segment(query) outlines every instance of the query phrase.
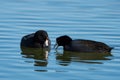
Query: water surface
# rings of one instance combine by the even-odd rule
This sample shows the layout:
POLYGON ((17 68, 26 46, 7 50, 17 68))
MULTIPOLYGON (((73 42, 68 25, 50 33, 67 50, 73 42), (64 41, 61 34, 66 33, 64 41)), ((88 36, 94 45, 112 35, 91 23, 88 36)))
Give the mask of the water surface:
POLYGON ((0 70, 0 80, 20 80, 24 79, 29 80, 53 80, 51 79, 60 80, 107 80, 105 79, 112 80, 119 80, 120 78, 120 57, 119 53, 120 49, 120 8, 120 1, 118 0, 76 0, 72 1, 68 0, 0 0, 1 5, 0 6, 0 56, 0 65, 1 63, 0 70), (111 52, 112 55, 103 56, 99 55, 81 54, 75 54, 63 53, 62 47, 59 48, 58 52, 56 52, 53 48, 54 43, 55 45, 55 38, 62 35, 68 35, 75 39, 79 38, 84 39, 94 40, 103 42, 115 48, 111 52), (52 48, 48 54, 45 52, 39 52, 39 50, 34 50, 32 51, 37 54, 35 54, 36 55, 22 54, 21 51, 20 46, 20 42, 22 37, 27 34, 32 33, 41 29, 43 29, 47 31, 51 40, 52 44, 52 48), (45 55, 38 54, 37 53, 45 53, 45 55))

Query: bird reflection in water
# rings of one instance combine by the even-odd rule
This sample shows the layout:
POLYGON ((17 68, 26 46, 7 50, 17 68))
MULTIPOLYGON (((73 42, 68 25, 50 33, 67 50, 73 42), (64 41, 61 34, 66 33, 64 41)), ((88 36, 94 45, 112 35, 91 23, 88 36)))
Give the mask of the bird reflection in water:
POLYGON ((50 49, 46 48, 45 49, 37 48, 33 48, 21 47, 22 52, 20 53, 24 56, 22 57, 29 58, 33 58, 34 60, 34 66, 47 66, 48 63, 47 58, 48 60, 48 55, 50 51, 50 49))
POLYGON ((113 55, 110 54, 112 53, 89 53, 77 52, 63 51, 63 54, 61 51, 61 53, 57 51, 56 52, 56 56, 57 62, 58 64, 63 66, 67 66, 72 62, 79 62, 93 64, 101 64, 103 63, 99 60, 112 60, 108 57, 113 55))

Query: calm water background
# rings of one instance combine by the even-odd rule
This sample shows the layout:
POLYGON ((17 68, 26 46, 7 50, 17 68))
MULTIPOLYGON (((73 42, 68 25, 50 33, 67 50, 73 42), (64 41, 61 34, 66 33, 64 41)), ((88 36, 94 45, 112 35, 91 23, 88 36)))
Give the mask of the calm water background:
MULTIPOLYGON (((1 5, 0 6, 0 80, 23 80, 21 79, 28 80, 53 80, 51 79, 58 80, 112 80, 119 80, 120 78, 120 0, 0 0, 1 5), (55 38, 62 35, 66 34, 70 36, 74 39, 78 38, 85 39, 95 40, 99 41, 104 42, 113 47, 115 47, 112 51, 112 56, 108 56, 107 59, 109 60, 93 60, 75 59, 71 57, 71 60, 67 60, 63 58, 57 58, 57 56, 61 54, 57 54, 53 47, 49 53, 46 66, 35 65, 37 60, 32 58, 27 58, 22 55, 21 52, 20 46, 19 46, 21 38, 25 35, 36 31, 40 29, 43 29, 47 31, 50 37, 52 44, 52 48, 55 42, 55 38)), ((62 52, 62 47, 60 47, 58 52, 62 52)))

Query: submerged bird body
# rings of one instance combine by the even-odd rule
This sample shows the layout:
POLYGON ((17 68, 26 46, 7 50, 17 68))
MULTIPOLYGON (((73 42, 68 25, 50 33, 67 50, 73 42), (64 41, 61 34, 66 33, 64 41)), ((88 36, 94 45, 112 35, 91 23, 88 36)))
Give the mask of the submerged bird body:
POLYGON ((86 52, 109 52, 110 48, 110 47, 103 43, 89 40, 82 40, 78 39, 80 40, 72 40, 71 44, 69 45, 65 45, 64 48, 65 50, 72 51, 86 52))
POLYGON ((63 49, 67 51, 82 52, 95 52, 102 53, 106 53, 110 52, 112 48, 107 45, 107 44, 100 42, 91 40, 77 39, 73 40, 68 36, 64 35, 66 36, 61 36, 56 39, 57 45, 59 46, 63 46, 63 49))
POLYGON ((21 39, 21 44, 19 44, 23 47, 37 48, 43 48, 50 47, 50 45, 51 43, 49 38, 47 32, 43 30, 40 30, 34 33, 30 34, 29 34, 25 36, 21 39))

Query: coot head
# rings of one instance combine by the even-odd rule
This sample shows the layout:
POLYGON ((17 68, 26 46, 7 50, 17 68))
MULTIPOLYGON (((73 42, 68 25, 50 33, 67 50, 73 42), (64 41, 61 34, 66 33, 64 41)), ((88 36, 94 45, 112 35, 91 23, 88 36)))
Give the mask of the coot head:
POLYGON ((48 41, 48 36, 47 32, 43 30, 38 30, 40 31, 36 31, 34 35, 34 42, 42 44, 44 44, 47 39, 48 41))
POLYGON ((59 46, 63 46, 68 45, 70 44, 72 40, 69 36, 65 35, 63 36, 59 36, 61 37, 56 38, 56 43, 54 47, 55 48, 57 49, 59 46))

